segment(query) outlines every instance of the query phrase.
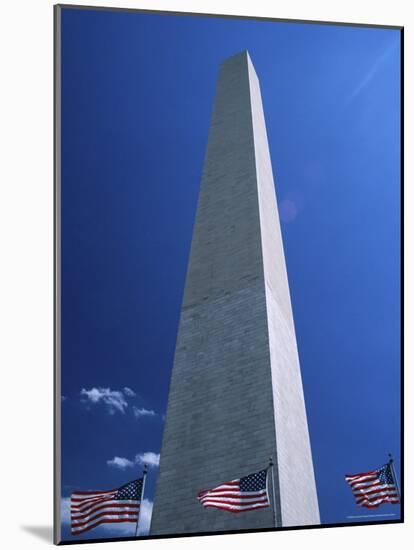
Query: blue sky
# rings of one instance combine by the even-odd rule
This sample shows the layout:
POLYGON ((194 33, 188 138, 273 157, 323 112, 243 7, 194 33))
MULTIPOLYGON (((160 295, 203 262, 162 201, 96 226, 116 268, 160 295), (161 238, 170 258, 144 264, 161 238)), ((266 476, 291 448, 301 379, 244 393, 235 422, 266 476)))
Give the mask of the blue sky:
MULTIPOLYGON (((356 507, 343 475, 379 467, 392 451, 399 472, 400 410, 400 36, 397 30, 118 12, 62 9, 62 455, 63 539, 71 538, 67 522, 67 500, 72 490, 111 489, 141 475, 143 460, 152 463, 147 482, 144 524, 148 524, 153 497, 177 330, 196 205, 219 64, 224 59, 247 48, 260 80, 281 221, 304 387, 322 523, 399 518, 399 506, 384 505, 372 512, 356 507)), ((114 530, 104 526, 89 532, 87 538, 134 535, 133 525, 121 524, 114 530)))

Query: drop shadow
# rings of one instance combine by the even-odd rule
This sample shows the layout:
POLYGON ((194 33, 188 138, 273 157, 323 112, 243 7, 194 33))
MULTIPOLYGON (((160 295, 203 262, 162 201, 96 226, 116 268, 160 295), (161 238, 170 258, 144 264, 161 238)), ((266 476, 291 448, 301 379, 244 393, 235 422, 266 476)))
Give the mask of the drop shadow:
POLYGON ((53 544, 53 530, 52 526, 37 526, 21 525, 21 529, 46 542, 53 544))

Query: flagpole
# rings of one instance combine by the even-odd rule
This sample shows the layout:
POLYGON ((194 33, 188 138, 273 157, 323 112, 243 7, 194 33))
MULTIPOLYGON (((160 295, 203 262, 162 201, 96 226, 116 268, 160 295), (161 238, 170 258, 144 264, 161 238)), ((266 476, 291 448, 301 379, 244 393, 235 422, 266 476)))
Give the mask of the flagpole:
POLYGON ((145 484, 148 468, 147 464, 144 464, 143 477, 142 487, 141 494, 140 505, 139 507, 137 519, 135 533, 135 537, 137 537, 138 531, 139 523, 141 512, 141 508, 143 504, 144 492, 145 488, 145 484))
POLYGON ((273 510, 274 526, 277 527, 276 507, 275 494, 274 473, 274 468, 273 459, 271 455, 269 459, 269 464, 268 468, 270 468, 271 472, 272 486, 272 490, 273 510))
POLYGON ((399 486, 396 474, 394 465, 394 461, 393 457, 391 453, 388 453, 389 459, 389 464, 391 469, 392 475, 394 479, 395 484, 400 503, 401 503, 401 495, 399 486))

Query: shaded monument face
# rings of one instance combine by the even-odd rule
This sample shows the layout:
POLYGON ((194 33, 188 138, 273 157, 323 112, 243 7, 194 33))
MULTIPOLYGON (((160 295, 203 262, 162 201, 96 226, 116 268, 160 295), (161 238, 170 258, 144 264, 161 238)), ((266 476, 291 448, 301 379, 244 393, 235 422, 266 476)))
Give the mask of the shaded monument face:
POLYGON ((247 52, 241 52, 221 65, 195 224, 177 341, 150 534, 175 534, 318 524, 320 520, 304 399, 272 171, 258 79, 247 52), (274 505, 271 484, 269 490, 271 507, 236 514, 212 508, 203 508, 197 498, 198 492, 264 469, 271 455, 274 460, 274 505))

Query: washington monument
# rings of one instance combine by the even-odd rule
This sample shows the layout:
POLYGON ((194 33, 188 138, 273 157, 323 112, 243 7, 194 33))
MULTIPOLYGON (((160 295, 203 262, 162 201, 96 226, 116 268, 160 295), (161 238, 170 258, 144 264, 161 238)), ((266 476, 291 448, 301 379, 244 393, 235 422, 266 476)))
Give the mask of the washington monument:
POLYGON ((268 528, 319 524, 320 520, 312 457, 288 282, 259 82, 247 51, 226 60, 221 64, 201 184, 176 346, 150 533, 155 535, 268 528), (274 462, 274 509, 266 508, 240 513, 202 507, 197 499, 198 492, 266 468, 270 455, 274 462))

